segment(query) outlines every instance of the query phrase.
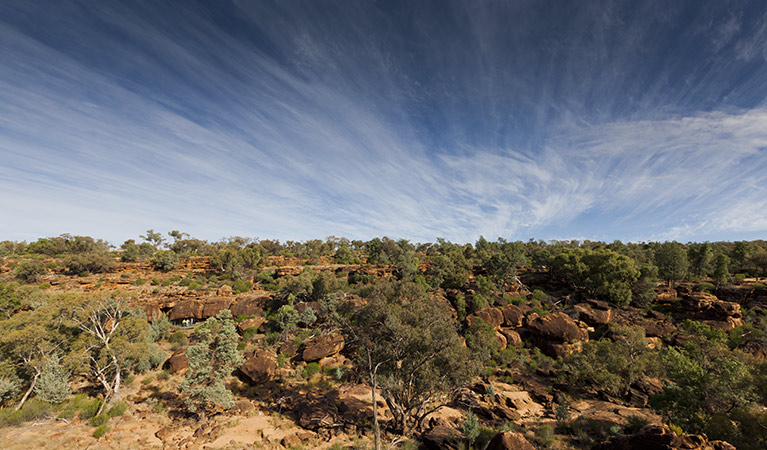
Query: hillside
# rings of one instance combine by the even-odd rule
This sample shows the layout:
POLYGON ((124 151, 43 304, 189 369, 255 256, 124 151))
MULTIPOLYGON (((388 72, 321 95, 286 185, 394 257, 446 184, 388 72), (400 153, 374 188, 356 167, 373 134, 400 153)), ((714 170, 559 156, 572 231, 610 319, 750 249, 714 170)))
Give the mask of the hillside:
POLYGON ((767 318, 767 287, 763 284, 765 243, 703 243, 498 242, 415 244, 383 238, 365 242, 334 238, 303 242, 255 241, 238 237, 210 244, 173 231, 168 242, 150 229, 142 244, 130 240, 117 249, 93 238, 64 235, 30 243, 0 242, 0 349, 0 432, 5 448, 373 448, 377 417, 382 448, 647 449, 758 449, 767 447, 767 318))

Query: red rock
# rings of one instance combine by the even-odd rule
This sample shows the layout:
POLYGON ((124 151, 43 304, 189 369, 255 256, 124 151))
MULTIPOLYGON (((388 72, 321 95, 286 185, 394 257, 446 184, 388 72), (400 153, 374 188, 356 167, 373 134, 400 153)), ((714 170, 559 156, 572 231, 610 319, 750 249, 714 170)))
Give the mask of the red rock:
POLYGON ((481 319, 495 328, 499 328, 504 322, 504 316, 500 309, 495 308, 491 307, 479 311, 467 317, 467 321, 470 327, 477 318, 481 319))
POLYGON ((516 328, 522 326, 525 314, 519 306, 513 305, 507 305, 501 309, 502 314, 504 319, 503 324, 504 327, 516 328))
POLYGON ((344 346, 344 340, 342 335, 338 334, 330 334, 316 337, 304 343, 304 348, 302 354, 302 359, 307 362, 317 361, 325 357, 333 355, 341 351, 344 346))
POLYGON ((187 300, 178 303, 172 308, 168 316, 169 319, 173 321, 192 318, 201 320, 203 307, 203 303, 195 300, 187 300))
POLYGON ((574 305, 574 308, 579 314, 580 319, 587 323, 588 325, 596 327, 607 324, 612 320, 613 310, 609 308, 601 309, 594 307, 591 304, 585 303, 574 305))
POLYGON ((225 310, 230 308, 232 301, 231 299, 219 298, 215 298, 205 302, 202 309, 201 318, 205 319, 216 316, 220 311, 225 310))
POLYGON ((523 344, 522 340, 520 336, 516 331, 509 329, 501 328, 500 331, 506 338, 507 342, 507 345, 517 347, 521 347, 523 344))
POLYGON ((485 450, 535 450, 535 448, 526 440, 522 434, 510 431, 505 431, 499 433, 491 440, 485 450))
POLYGON ((187 357, 185 353, 185 349, 180 349, 173 353, 163 365, 163 367, 167 369, 172 373, 176 374, 186 370, 189 366, 189 362, 187 357))
POLYGON ((556 312, 545 316, 540 316, 532 320, 528 325, 530 332, 534 335, 558 342, 569 342, 579 340, 587 340, 588 334, 584 336, 584 332, 567 314, 560 312, 556 312))
POLYGON ((243 332, 249 328, 255 328, 259 331, 263 331, 262 326, 267 320, 263 317, 254 317, 256 318, 247 319, 242 321, 237 324, 237 327, 241 334, 243 332))
POLYGON ((706 435, 686 435, 678 436, 666 426, 654 425, 646 425, 637 433, 629 435, 617 436, 604 443, 598 445, 592 448, 592 450, 735 450, 735 447, 728 443, 723 441, 709 441, 706 435))
POLYGON ((246 376, 255 384, 261 384, 270 381, 275 375, 277 367, 277 359, 275 355, 268 351, 259 349, 240 367, 240 371, 246 376))

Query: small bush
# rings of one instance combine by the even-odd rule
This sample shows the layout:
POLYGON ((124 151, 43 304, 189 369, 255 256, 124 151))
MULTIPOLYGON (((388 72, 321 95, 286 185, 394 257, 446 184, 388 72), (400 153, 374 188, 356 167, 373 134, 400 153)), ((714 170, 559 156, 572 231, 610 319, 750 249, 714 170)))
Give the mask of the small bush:
POLYGON ((178 266, 179 260, 177 256, 174 252, 170 251, 158 251, 152 258, 152 262, 157 270, 165 271, 169 271, 178 266))
POLYGON ((42 262, 38 260, 27 260, 20 263, 14 267, 14 273, 16 278, 26 283, 32 283, 36 282, 39 276, 47 272, 46 268, 42 262))
POLYGON ((39 399, 34 398, 27 401, 24 405, 21 410, 17 411, 7 408, 0 411, 0 427, 9 426, 15 426, 34 420, 39 420, 51 416, 52 412, 49 404, 39 399))
POLYGON ((159 315, 153 318, 150 325, 151 335, 152 340, 155 342, 162 340, 167 339, 170 333, 170 329, 171 325, 170 321, 164 313, 160 313, 159 315))
POLYGON ((100 426, 92 433, 93 437, 98 439, 104 436, 111 429, 105 424, 100 426))
POLYGON ((554 427, 548 424, 544 424, 535 430, 535 440, 540 446, 548 448, 553 444, 555 440, 554 435, 554 427))
POLYGON ((108 252, 90 252, 78 254, 68 256, 64 262, 67 271, 71 274, 90 274, 107 272, 113 270, 115 266, 114 257, 108 252))
POLYGON ((127 410, 127 402, 121 401, 112 406, 108 411, 107 414, 110 418, 124 415, 127 410))
POLYGON ((85 401, 80 404, 79 408, 79 412, 78 416, 83 420, 88 420, 95 416, 99 409, 102 402, 98 399, 94 399, 90 401, 85 401))
POLYGON ((47 402, 55 404, 64 402, 71 392, 68 382, 70 374, 60 365, 60 361, 58 356, 54 355, 46 361, 41 370, 40 375, 35 385, 34 392, 39 398, 47 402))
POLYGON ((312 377, 314 375, 320 372, 321 368, 317 362, 311 362, 305 366, 303 372, 303 376, 308 379, 312 377))
POLYGON ((234 282, 232 286, 232 287, 235 294, 240 294, 238 293, 246 292, 251 290, 253 286, 249 281, 239 279, 235 281, 234 282))
POLYGON ((712 292, 715 288, 713 284, 705 282, 702 282, 697 285, 696 289, 701 292, 708 292, 708 293, 712 292))
POLYGON ((88 420, 88 424, 95 427, 98 427, 103 425, 106 424, 109 419, 109 416, 105 414, 100 414, 102 415, 95 416, 88 420))
POLYGON ((277 367, 282 369, 285 365, 288 359, 288 355, 284 353, 279 353, 277 357, 277 367))
POLYGON ((169 340, 172 345, 173 352, 187 345, 187 339, 185 335, 182 331, 177 331, 170 336, 169 340))

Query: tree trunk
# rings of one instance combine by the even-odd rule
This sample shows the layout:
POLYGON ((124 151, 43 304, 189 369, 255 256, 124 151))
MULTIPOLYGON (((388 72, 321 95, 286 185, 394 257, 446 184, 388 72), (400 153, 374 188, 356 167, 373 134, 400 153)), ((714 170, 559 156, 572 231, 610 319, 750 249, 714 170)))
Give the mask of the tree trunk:
POLYGON ((37 371, 34 376, 33 378, 30 386, 23 397, 18 405, 15 409, 17 411, 21 409, 36 385, 36 382, 40 374, 40 371, 37 371))
POLYGON ((380 450, 380 429, 379 425, 378 416, 376 396, 376 388, 377 382, 375 373, 371 373, 371 394, 373 405, 374 436, 374 450, 380 450))

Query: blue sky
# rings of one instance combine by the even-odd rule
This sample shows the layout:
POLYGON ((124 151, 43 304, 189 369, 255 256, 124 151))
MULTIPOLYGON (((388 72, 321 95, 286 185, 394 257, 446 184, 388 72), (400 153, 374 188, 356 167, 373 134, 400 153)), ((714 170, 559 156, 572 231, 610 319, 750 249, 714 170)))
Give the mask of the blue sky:
POLYGON ((335 236, 364 239, 380 235, 428 242, 438 237, 469 243, 480 237, 516 239, 729 240, 767 238, 767 7, 761 1, 460 1, 68 1, 4 0, 0 10, 0 239, 26 240, 65 233, 91 235, 119 243, 146 231, 179 229, 206 240, 235 235, 297 240, 335 236))

